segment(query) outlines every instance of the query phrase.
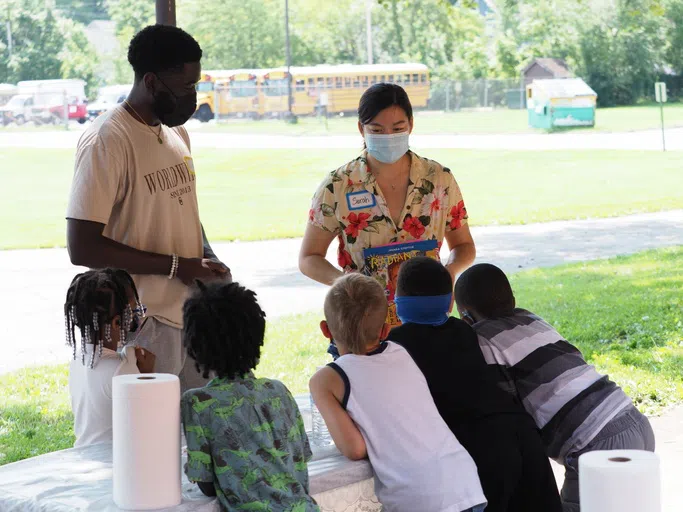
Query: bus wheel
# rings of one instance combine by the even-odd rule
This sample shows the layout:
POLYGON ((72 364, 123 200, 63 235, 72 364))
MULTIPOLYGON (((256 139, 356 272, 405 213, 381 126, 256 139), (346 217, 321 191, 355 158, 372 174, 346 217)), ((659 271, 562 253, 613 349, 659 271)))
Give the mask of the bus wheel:
POLYGON ((205 123, 209 121, 215 117, 210 107, 206 104, 200 106, 197 112, 197 117, 201 122, 205 123))

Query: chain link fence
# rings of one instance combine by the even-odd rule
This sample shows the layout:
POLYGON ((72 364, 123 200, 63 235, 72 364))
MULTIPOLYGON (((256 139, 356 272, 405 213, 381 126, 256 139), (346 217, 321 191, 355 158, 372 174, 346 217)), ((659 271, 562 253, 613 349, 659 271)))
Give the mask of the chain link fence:
POLYGON ((432 79, 430 86, 430 95, 427 110, 456 111, 470 109, 484 109, 497 108, 520 109, 525 108, 525 90, 521 80, 489 80, 485 79, 473 80, 454 80, 432 79))

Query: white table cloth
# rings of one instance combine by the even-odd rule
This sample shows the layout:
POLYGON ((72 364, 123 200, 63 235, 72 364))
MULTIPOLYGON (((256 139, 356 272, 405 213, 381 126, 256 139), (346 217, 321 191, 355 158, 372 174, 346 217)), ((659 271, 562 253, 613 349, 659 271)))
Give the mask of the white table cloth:
MULTIPOLYGON (((120 512, 112 498, 112 448, 110 442, 87 447, 70 449, 47 454, 0 467, 0 512, 68 512, 81 511, 104 512, 120 512)), ((310 491, 324 512, 372 512, 382 510, 374 492, 374 475, 368 460, 352 461, 341 455, 334 446, 322 447, 313 445, 313 459, 309 466, 310 491)), ((189 482, 183 473, 182 480, 183 501, 179 506, 167 509, 171 512, 220 512, 215 499, 205 497, 196 485, 189 482)), ((296 397, 306 425, 310 430, 310 410, 307 397, 296 397)), ((186 459, 183 454, 183 466, 186 459)))

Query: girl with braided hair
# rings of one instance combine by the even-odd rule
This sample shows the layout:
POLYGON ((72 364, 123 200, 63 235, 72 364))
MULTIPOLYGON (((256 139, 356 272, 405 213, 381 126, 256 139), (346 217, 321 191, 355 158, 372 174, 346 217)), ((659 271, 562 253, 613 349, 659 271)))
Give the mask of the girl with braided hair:
POLYGON ((155 356, 150 352, 126 344, 129 333, 136 331, 145 315, 145 308, 140 304, 136 287, 130 275, 121 269, 89 270, 74 277, 67 293, 64 309, 67 344, 73 348, 73 360, 70 367, 69 385, 74 419, 75 443, 76 447, 102 442, 112 442, 112 378, 118 375, 153 372, 155 356), (80 358, 75 334, 77 327, 80 333, 80 358))

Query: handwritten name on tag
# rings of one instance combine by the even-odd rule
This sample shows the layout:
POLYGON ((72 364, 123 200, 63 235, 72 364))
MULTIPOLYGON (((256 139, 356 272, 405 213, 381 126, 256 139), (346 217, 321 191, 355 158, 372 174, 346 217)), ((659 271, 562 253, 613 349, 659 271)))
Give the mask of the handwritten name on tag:
POLYGON ((359 192, 351 193, 346 194, 347 204, 350 211, 371 208, 376 205, 376 201, 375 196, 371 193, 367 191, 363 191, 359 192))

